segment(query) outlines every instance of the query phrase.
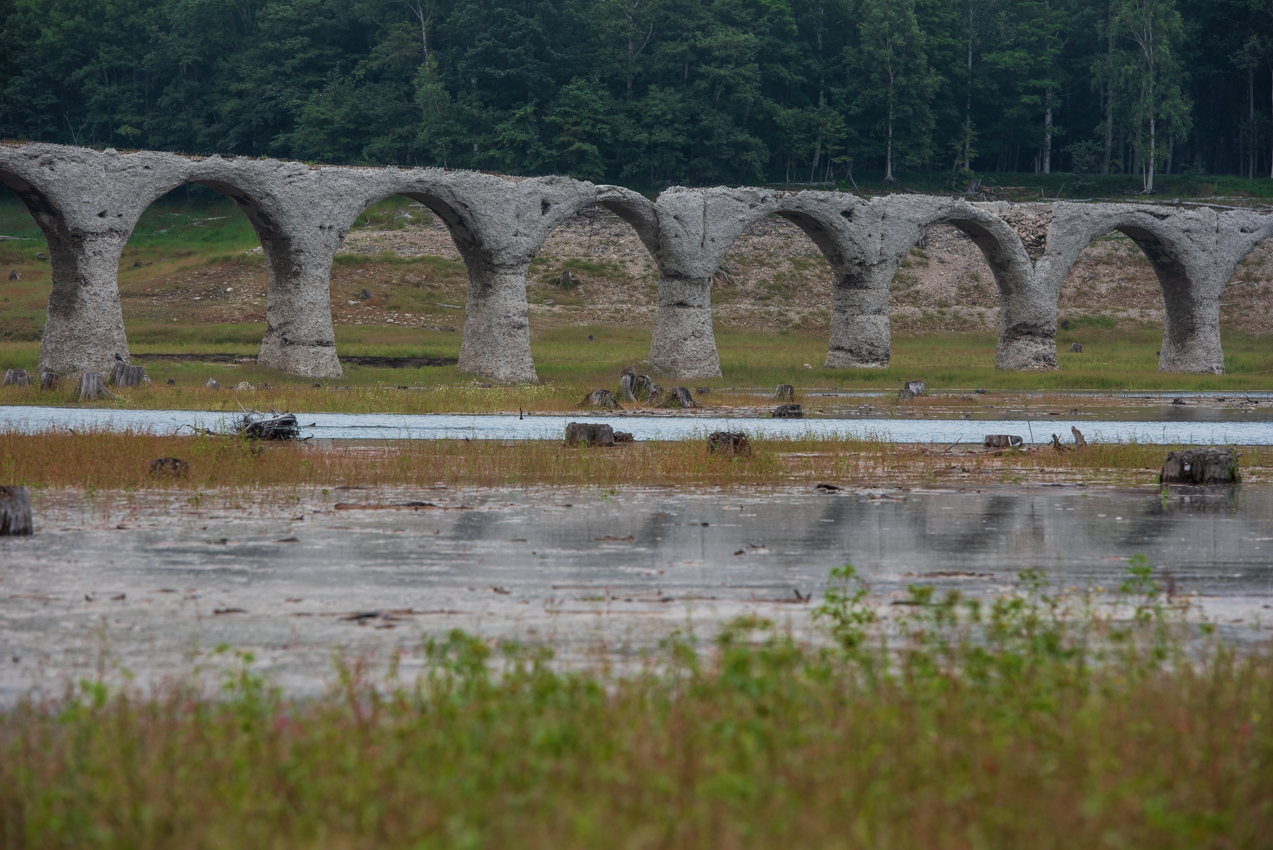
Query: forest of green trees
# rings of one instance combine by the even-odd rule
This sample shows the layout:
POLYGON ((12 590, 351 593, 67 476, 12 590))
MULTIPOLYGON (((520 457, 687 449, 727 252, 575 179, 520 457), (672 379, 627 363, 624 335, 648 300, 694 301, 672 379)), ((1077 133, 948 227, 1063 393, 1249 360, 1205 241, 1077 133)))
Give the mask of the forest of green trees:
POLYGON ((293 158, 334 163, 439 165, 529 174, 556 172, 654 190, 669 184, 843 182, 856 170, 891 176, 918 169, 979 173, 1064 171, 1137 174, 1149 189, 1157 173, 1268 175, 1273 171, 1273 0, 0 0, 0 137, 88 145, 293 158))

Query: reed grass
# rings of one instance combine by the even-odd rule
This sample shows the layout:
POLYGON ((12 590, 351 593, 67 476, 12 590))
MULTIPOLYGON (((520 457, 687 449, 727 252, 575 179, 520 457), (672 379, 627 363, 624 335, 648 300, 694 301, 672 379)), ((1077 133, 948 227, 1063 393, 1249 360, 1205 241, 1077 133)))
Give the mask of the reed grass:
POLYGON ((336 659, 329 692, 320 698, 290 699, 253 668, 251 655, 189 676, 150 691, 97 679, 0 712, 0 846, 9 847, 670 848, 886 848, 1260 847, 1273 827, 1273 658, 1267 643, 1242 652, 1199 634, 1182 604, 1161 594, 1144 566, 1133 565, 1111 608, 1086 595, 1064 596, 1024 573, 1020 590, 984 604, 914 586, 903 613, 882 624, 850 568, 838 570, 817 614, 826 631, 820 643, 802 643, 755 616, 729 623, 711 643, 674 633, 660 651, 622 672, 601 663, 574 672, 554 665, 548 648, 489 642, 460 632, 428 639, 407 657, 423 661, 425 671, 411 682, 397 673, 404 655, 394 655, 387 676, 371 675, 369 659, 336 659))
MULTIPOLYGON (((1168 446, 1129 444, 1093 445, 1081 451, 1058 453, 1048 448, 993 455, 864 439, 802 437, 753 441, 753 456, 728 458, 710 453, 705 440, 643 442, 609 449, 569 447, 554 441, 510 441, 422 440, 322 445, 248 442, 232 438, 160 435, 142 431, 107 432, 55 430, 30 435, 0 430, 0 481, 37 488, 71 487, 110 490, 174 487, 201 490, 222 488, 369 486, 600 486, 732 487, 830 483, 845 487, 914 486, 928 484, 971 486, 1049 482, 1079 482, 1154 485, 1168 446), (153 458, 176 456, 191 464, 186 478, 153 478, 148 467, 153 458)), ((1243 479, 1254 484, 1271 479, 1273 447, 1253 447, 1242 449, 1243 479)))

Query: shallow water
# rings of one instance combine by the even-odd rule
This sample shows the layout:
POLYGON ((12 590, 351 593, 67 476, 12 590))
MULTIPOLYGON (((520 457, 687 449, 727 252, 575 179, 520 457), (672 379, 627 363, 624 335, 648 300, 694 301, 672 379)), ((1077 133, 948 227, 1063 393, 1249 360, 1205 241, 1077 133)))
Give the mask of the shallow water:
POLYGON ((818 493, 807 489, 686 492, 647 489, 391 490, 263 493, 244 498, 157 492, 85 496, 69 491, 36 494, 36 536, 0 540, 0 703, 37 687, 52 689, 94 671, 102 655, 145 682, 190 670, 190 652, 222 643, 254 651, 262 666, 293 692, 315 692, 329 679, 333 648, 357 655, 419 646, 420 636, 461 628, 481 634, 549 643, 567 659, 599 646, 618 654, 652 648, 675 627, 709 635, 722 620, 749 612, 791 623, 798 634, 809 634, 809 613, 833 567, 854 563, 870 584, 871 600, 887 612, 911 583, 930 583, 984 597, 1009 591, 1019 570, 1036 567, 1063 586, 1118 586, 1132 556, 1144 555, 1160 580, 1200 594, 1199 605, 1239 639, 1268 638, 1273 609, 1273 488, 1243 487, 1213 495, 1163 498, 1153 490, 1060 487, 818 493))
MULTIPOLYGON (((1089 441, 1176 444, 1273 445, 1273 420, 1263 412, 1247 414, 1247 418, 1130 421, 1078 415, 1036 416, 999 411, 1003 418, 956 419, 932 417, 905 419, 871 416, 793 420, 727 417, 707 413, 651 414, 604 414, 592 410, 568 416, 539 415, 520 418, 516 415, 384 414, 299 413, 305 435, 321 439, 560 439, 569 421, 608 422, 617 430, 632 432, 637 440, 676 440, 700 437, 717 430, 743 430, 756 437, 811 436, 866 437, 905 443, 981 444, 986 434, 1019 434, 1026 443, 1050 443, 1053 432, 1070 441, 1070 425, 1078 426, 1089 441)), ((172 434, 193 427, 220 430, 227 428, 234 417, 225 413, 164 410, 8 406, 0 407, 0 427, 34 432, 52 427, 87 429, 142 429, 172 434)))

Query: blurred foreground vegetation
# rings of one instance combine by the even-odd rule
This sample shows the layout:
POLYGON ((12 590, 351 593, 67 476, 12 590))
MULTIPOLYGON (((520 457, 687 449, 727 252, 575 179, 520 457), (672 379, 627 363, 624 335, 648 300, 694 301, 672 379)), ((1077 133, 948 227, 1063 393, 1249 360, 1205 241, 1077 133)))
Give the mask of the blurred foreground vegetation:
POLYGON ((1190 612, 1187 598, 1163 593, 1143 559, 1134 558, 1114 596, 1056 592, 1036 573, 1023 573, 1017 591, 986 601, 913 586, 903 606, 875 607, 851 567, 837 570, 814 618, 823 631, 810 643, 754 616, 731 622, 710 642, 673 632, 658 652, 623 660, 602 649, 580 669, 554 663, 549 649, 452 632, 390 659, 337 658, 328 693, 315 699, 290 698, 253 668, 253 657, 220 647, 189 676, 145 691, 110 675, 71 686, 60 696, 29 699, 0 711, 0 847, 592 847, 1063 848, 1101 846, 1178 848, 1262 846, 1273 824, 1273 661, 1268 643, 1226 645, 1190 612))

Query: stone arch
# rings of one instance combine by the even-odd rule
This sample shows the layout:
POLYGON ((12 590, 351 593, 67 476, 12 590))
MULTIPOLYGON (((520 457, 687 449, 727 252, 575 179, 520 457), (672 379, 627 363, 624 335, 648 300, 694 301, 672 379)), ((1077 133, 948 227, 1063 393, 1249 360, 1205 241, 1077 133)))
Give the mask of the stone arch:
POLYGON ((574 211, 595 198, 593 185, 563 177, 508 178, 477 172, 450 172, 439 169, 402 170, 390 168, 373 172, 345 169, 335 178, 340 197, 333 199, 336 244, 342 241, 359 214, 368 207, 392 195, 402 195, 423 204, 446 225, 465 264, 469 281, 459 371, 510 383, 538 381, 530 351, 526 277, 530 262, 538 253, 549 233, 574 211))
POLYGON ((304 188, 313 189, 315 170, 300 164, 214 158, 195 160, 179 158, 175 168, 168 169, 162 179, 151 184, 139 195, 129 228, 130 233, 145 210, 168 193, 190 183, 206 187, 229 199, 247 218, 261 245, 268 276, 266 328, 257 361, 260 366, 307 377, 330 377, 344 374, 336 354, 327 283, 331 263, 322 269, 323 250, 330 241, 320 220, 315 228, 313 202, 304 197, 304 188))
POLYGON ((826 368, 882 368, 890 364, 891 326, 888 301, 892 280, 905 257, 932 226, 949 223, 970 236, 986 258, 1001 294, 1000 330, 996 364, 999 368, 1055 368, 1054 324, 1028 314, 1037 294, 1033 281, 1033 264, 1014 228, 993 214, 961 200, 890 195, 868 201, 842 193, 807 192, 775 198, 771 209, 801 227, 822 251, 833 270, 832 319, 826 368))
POLYGON ((1165 311, 1164 332, 1158 371, 1167 372, 1224 373, 1223 354, 1219 332, 1219 297, 1243 252, 1241 239, 1227 250, 1219 242, 1220 220, 1216 210, 1204 208, 1167 208, 1154 205, 1117 204, 1100 206, 1059 203, 1055 205, 1053 232, 1049 239, 1048 251, 1039 264, 1040 284, 1058 301, 1062 284, 1084 250, 1101 237, 1116 230, 1130 238, 1150 262, 1162 292, 1165 311))
MULTIPOLYGON (((1047 298, 1041 299, 1034 277, 1034 263, 1016 229, 997 215, 961 200, 949 206, 943 206, 918 222, 920 239, 933 227, 939 224, 951 225, 970 238, 982 254, 994 278, 999 297, 999 322, 995 365, 999 370, 1052 370, 1057 368, 1055 341, 1056 325, 1054 313, 1048 309, 1047 298)), ((899 267, 906 253, 892 255, 899 267)))

